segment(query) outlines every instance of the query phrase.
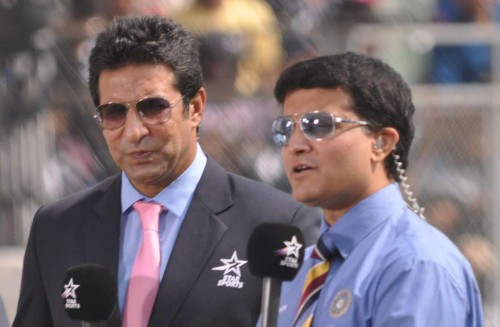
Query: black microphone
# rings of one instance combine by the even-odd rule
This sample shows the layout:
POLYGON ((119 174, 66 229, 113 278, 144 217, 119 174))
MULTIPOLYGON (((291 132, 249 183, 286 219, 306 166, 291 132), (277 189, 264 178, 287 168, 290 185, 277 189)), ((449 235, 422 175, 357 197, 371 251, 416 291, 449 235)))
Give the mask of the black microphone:
POLYGON ((114 273, 109 269, 101 265, 93 264, 84 264, 70 267, 65 277, 63 286, 62 301, 66 312, 72 320, 81 320, 83 327, 90 327, 95 326, 98 321, 108 320, 112 315, 116 309, 117 303, 117 282, 114 273))
POLYGON ((262 327, 273 327, 277 325, 281 287, 281 282, 291 280, 295 277, 303 262, 305 249, 303 235, 299 229, 290 225, 274 223, 265 223, 256 227, 252 233, 249 240, 247 250, 247 257, 250 270, 255 275, 263 278, 263 287, 261 309, 261 317, 262 327))

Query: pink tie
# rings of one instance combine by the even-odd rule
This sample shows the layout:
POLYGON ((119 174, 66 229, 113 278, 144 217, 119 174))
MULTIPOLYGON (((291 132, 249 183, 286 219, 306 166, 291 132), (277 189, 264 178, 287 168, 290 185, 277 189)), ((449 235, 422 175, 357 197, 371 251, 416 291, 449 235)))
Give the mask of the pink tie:
POLYGON ((158 204, 139 201, 132 206, 138 213, 141 220, 143 231, 143 236, 142 243, 139 250, 131 273, 126 301, 125 305, 123 327, 146 327, 148 323, 159 287, 160 265, 160 247, 158 231, 159 219, 159 215, 162 210, 162 206, 158 204))

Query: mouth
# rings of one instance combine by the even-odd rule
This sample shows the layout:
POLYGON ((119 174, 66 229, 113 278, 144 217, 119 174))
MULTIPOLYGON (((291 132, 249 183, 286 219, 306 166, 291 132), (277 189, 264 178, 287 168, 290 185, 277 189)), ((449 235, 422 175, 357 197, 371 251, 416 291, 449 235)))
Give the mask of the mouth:
POLYGON ((292 172, 294 174, 301 174, 305 172, 309 171, 313 169, 311 166, 303 164, 300 164, 293 167, 292 172))
POLYGON ((145 160, 149 160, 151 156, 153 153, 153 151, 150 151, 142 150, 140 151, 134 151, 130 153, 129 154, 129 155, 132 159, 141 161, 145 160))

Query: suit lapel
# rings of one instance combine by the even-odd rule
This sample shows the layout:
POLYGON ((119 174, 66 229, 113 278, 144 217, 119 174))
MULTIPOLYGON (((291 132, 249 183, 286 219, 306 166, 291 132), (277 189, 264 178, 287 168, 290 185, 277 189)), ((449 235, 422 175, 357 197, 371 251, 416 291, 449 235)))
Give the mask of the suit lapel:
MULTIPOLYGON (((104 265, 110 269, 118 276, 119 241, 120 237, 121 195, 121 182, 120 175, 113 178, 111 184, 103 191, 103 195, 95 204, 94 211, 86 217, 84 228, 85 253, 87 262, 104 265)), ((109 322, 109 326, 120 326, 120 316, 118 308, 109 322)))
POLYGON ((231 194, 225 172, 222 168, 209 159, 206 168, 198 185, 175 244, 161 284, 149 326, 170 326, 181 307, 217 245, 227 230, 227 226, 217 218, 216 214, 232 205, 231 194))

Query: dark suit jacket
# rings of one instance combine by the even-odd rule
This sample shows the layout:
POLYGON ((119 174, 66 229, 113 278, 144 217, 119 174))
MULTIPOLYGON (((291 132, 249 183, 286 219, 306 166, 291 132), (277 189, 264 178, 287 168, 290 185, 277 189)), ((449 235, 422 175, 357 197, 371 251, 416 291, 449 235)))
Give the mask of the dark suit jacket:
POLYGON ((9 327, 10 325, 7 318, 7 314, 3 303, 2 297, 0 295, 0 327, 9 327))
MULTIPOLYGON (((246 246, 253 228, 263 222, 276 222, 293 224, 302 229, 308 244, 315 242, 320 220, 320 210, 301 205, 293 201, 289 195, 265 185, 227 172, 214 161, 209 159, 182 225, 161 283, 150 321, 149 327, 165 327, 169 326, 190 327, 213 326, 221 327, 254 326, 260 313, 261 279, 252 276, 247 263, 241 266, 241 277, 235 280, 241 288, 218 285, 223 278, 225 271, 211 269, 224 265, 220 259, 230 259, 235 250, 239 260, 246 260, 246 246)), ((119 176, 114 176, 89 189, 39 209, 34 218, 25 255, 19 305, 13 327, 73 327, 81 326, 80 322, 70 320, 64 310, 61 297, 64 277, 69 267, 84 263, 95 263, 107 266, 116 273, 118 269, 120 222, 120 198, 121 180, 119 176)), ((107 322, 99 325, 118 327, 121 323, 119 311, 107 322)))

